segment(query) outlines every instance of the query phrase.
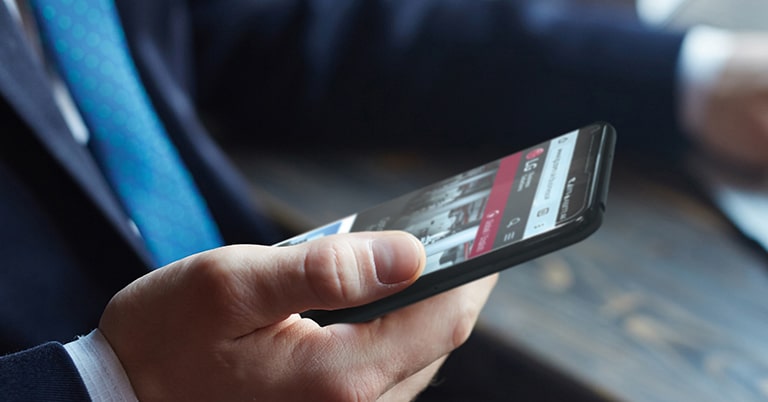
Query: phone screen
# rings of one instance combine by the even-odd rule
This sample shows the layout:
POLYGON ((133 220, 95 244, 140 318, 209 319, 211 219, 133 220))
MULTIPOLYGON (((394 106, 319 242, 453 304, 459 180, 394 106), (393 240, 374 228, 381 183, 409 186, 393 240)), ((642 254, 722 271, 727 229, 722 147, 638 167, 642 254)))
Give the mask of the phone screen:
POLYGON ((590 126, 569 133, 423 188, 390 201, 277 244, 281 246, 297 244, 331 234, 362 231, 403 230, 415 235, 426 247, 427 261, 423 276, 433 273, 488 253, 496 249, 517 243, 551 231, 577 217, 588 204, 596 161, 593 153, 597 152, 594 141, 601 137, 594 134, 601 126, 590 126))

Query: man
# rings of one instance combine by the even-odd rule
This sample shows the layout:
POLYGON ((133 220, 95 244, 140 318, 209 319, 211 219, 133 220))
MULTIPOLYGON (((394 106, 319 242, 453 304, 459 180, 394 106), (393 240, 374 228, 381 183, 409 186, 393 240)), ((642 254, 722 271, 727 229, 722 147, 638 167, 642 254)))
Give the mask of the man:
MULTIPOLYGON (((65 77, 50 77, 43 66, 58 70, 50 56, 38 58, 20 26, 30 28, 22 2, 18 20, 8 11, 21 2, 8 2, 0 11, 0 119, 4 133, 0 147, 1 287, 0 340, 5 351, 23 351, 0 360, 0 391, 14 400, 131 396, 144 400, 192 399, 335 400, 409 399, 423 389, 447 353, 465 340, 495 279, 490 278, 425 301, 371 323, 320 328, 292 314, 310 308, 337 308, 361 303, 391 294, 413 282, 423 264, 423 250, 409 235, 392 233, 339 236, 289 249, 249 246, 221 247, 160 266, 113 186, 108 184, 99 158, 77 140, 77 113, 65 112, 76 101, 58 100, 57 81, 73 89, 65 77), (68 342, 98 327, 96 332, 65 347, 48 341, 68 342)), ((372 144, 379 146, 397 145, 405 141, 462 145, 478 137, 514 148, 601 118, 615 123, 625 144, 684 141, 669 134, 676 130, 676 77, 683 34, 647 31, 631 20, 604 19, 594 14, 562 13, 533 1, 187 1, 126 0, 116 2, 131 52, 152 105, 199 190, 225 244, 268 244, 281 239, 252 205, 245 184, 206 133, 199 112, 226 137, 258 145, 293 144, 300 146, 372 144)), ((734 140, 736 155, 755 150, 765 134, 759 128, 750 132, 750 146, 734 140)), ((703 125, 701 143, 717 146, 703 125)), ((758 150, 751 162, 768 159, 758 150)), ((82 3, 61 1, 68 8, 82 3)))

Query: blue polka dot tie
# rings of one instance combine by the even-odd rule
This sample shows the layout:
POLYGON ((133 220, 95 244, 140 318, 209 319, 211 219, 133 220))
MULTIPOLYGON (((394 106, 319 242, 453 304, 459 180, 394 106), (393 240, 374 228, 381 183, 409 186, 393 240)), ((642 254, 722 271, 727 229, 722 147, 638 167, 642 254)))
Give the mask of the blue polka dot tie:
POLYGON ((138 228, 157 264, 161 266, 191 254, 221 245, 222 241, 207 207, 153 109, 129 53, 114 3, 110 0, 31 0, 46 50, 66 83, 91 133, 89 146, 104 174, 122 201, 127 212, 138 228))

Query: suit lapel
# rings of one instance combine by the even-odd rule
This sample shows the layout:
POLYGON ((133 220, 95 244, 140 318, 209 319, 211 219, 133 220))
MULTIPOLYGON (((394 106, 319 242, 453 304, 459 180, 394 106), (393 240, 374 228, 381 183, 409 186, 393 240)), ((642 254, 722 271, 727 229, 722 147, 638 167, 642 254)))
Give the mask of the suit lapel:
MULTIPOLYGON (((113 225, 141 256, 145 261, 149 261, 147 252, 143 244, 132 232, 128 224, 128 219, 96 165, 85 148, 76 142, 53 99, 45 71, 36 61, 30 48, 25 42, 20 28, 12 18, 4 5, 0 5, 0 93, 26 123, 43 148, 42 152, 48 152, 73 178, 93 200, 113 225)), ((3 135, 19 135, 27 133, 6 133, 3 135)))

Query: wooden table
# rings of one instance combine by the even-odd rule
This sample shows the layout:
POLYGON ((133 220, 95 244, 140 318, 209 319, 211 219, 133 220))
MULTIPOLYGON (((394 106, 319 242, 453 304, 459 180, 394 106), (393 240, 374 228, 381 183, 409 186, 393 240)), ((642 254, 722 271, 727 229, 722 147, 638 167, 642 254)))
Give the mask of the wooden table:
POLYGON ((720 216, 690 193, 674 188, 675 182, 660 183, 627 171, 619 171, 614 181, 604 226, 591 238, 570 248, 505 272, 482 317, 482 325, 611 399, 638 401, 768 401, 768 266, 765 254, 748 246, 720 216))
MULTIPOLYGON (((604 225, 595 235, 576 245, 504 272, 482 315, 478 326, 512 347, 608 400, 638 401, 768 401, 768 257, 746 241, 681 177, 662 172, 640 173, 639 166, 619 161, 616 167, 604 225)), ((273 210, 298 230, 329 221, 484 162, 481 155, 459 158, 444 155, 426 158, 407 153, 355 156, 286 156, 274 153, 262 155, 238 155, 238 164, 251 176, 256 192, 262 200, 272 201, 273 210)))

